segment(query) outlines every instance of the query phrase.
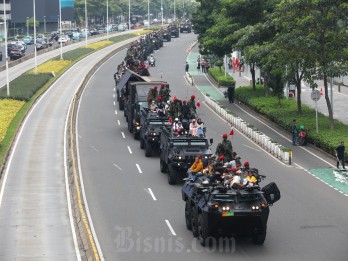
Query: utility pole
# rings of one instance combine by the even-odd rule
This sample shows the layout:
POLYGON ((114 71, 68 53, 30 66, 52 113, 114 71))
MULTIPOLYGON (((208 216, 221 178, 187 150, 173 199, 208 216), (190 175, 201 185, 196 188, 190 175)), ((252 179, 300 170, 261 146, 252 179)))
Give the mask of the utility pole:
POLYGON ((10 94, 9 83, 9 74, 8 57, 8 51, 7 34, 7 26, 6 9, 5 0, 3 0, 4 14, 4 25, 5 43, 5 51, 6 69, 6 80, 7 92, 7 96, 11 95, 10 94))

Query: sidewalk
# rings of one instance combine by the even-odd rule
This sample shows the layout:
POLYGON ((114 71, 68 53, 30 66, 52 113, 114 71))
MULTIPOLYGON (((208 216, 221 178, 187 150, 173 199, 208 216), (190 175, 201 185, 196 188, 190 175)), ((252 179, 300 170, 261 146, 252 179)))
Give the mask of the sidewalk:
MULTIPOLYGON (((338 86, 333 84, 333 98, 334 118, 348 125, 348 115, 346 112, 348 109, 347 98, 348 100, 348 88, 342 85, 338 93, 338 86)), ((245 71, 240 73, 232 70, 227 70, 230 75, 235 79, 236 83, 236 87, 250 85, 251 75, 247 66, 245 71)), ((302 83, 301 96, 302 103, 314 109, 315 109, 315 102, 311 98, 311 89, 306 83, 302 83)), ((326 102, 324 94, 317 103, 318 108, 318 112, 328 116, 328 111, 326 102)), ((323 81, 317 81, 319 91, 322 87, 324 93, 324 86, 323 81)), ((260 74, 257 69, 256 76, 256 80, 260 74)), ((346 85, 348 80, 344 78, 343 81, 346 85)), ((334 82, 342 82, 342 79, 336 81, 336 78, 334 82)), ((329 99, 330 97, 330 85, 329 88, 329 99)))

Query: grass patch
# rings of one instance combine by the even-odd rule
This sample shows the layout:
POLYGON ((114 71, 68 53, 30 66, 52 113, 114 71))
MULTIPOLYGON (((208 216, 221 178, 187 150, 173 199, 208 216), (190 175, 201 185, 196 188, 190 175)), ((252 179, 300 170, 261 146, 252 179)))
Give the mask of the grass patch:
POLYGON ((130 38, 134 38, 136 36, 133 34, 122 34, 124 35, 120 35, 109 38, 109 40, 115 42, 115 43, 130 39, 130 38))
MULTIPOLYGON (((255 92, 250 85, 245 87, 236 88, 236 98, 248 105, 254 110, 262 114, 289 132, 290 132, 292 120, 296 118, 298 125, 303 125, 308 131, 308 138, 309 142, 329 153, 335 156, 335 149, 341 140, 348 144, 348 125, 345 124, 335 119, 335 130, 330 130, 328 117, 318 112, 318 126, 319 132, 316 134, 316 127, 315 110, 302 103, 302 114, 297 114, 297 100, 281 98, 281 106, 278 105, 278 98, 273 96, 264 97, 264 88, 261 86, 257 86, 255 92)), ((346 151, 346 157, 348 157, 348 152, 346 151)))
MULTIPOLYGON (((67 52, 65 53, 63 53, 63 59, 65 60, 74 61, 80 58, 81 57, 91 53, 96 49, 81 47, 67 52)), ((57 56, 52 59, 53 60, 60 60, 60 56, 57 56)))

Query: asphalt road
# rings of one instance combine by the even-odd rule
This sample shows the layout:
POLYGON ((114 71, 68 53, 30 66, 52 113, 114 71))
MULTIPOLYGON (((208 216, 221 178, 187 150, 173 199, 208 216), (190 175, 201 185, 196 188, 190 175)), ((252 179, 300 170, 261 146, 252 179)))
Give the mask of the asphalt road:
MULTIPOLYGON (((125 55, 122 51, 103 65, 90 81, 81 100, 78 122, 78 129, 80 161, 86 195, 96 233, 105 259, 110 260, 275 260, 347 260, 348 252, 346 245, 348 239, 347 198, 329 186, 316 179, 305 171, 309 168, 330 166, 319 158, 304 152, 296 159, 297 165, 288 166, 279 162, 237 131, 232 140, 234 148, 240 156, 267 177, 263 185, 273 181, 277 183, 282 193, 282 199, 272 207, 268 224, 267 238, 263 246, 255 246, 248 238, 241 238, 231 241, 231 247, 222 247, 202 248, 185 226, 184 211, 184 203, 181 199, 181 185, 169 186, 166 176, 159 171, 159 157, 145 158, 144 151, 140 149, 139 144, 128 131, 123 112, 118 110, 115 94, 113 74, 125 55)), ((202 101, 203 97, 195 87, 188 86, 184 80, 184 65, 188 54, 186 50, 195 39, 194 35, 181 34, 180 38, 173 41, 156 53, 156 67, 151 69, 152 76, 161 76, 170 83, 172 95, 184 99, 194 94, 202 101)), ((229 131, 230 127, 203 104, 198 111, 207 128, 207 138, 214 138, 213 150, 221 138, 221 134, 229 131)))
MULTIPOLYGON (((93 67, 97 61, 121 45, 115 44, 98 51, 85 58, 65 72, 48 91, 43 94, 29 113, 22 126, 17 136, 12 150, 1 182, 0 201, 0 260, 80 260, 80 255, 74 235, 73 221, 69 204, 67 176, 65 150, 65 127, 67 115, 72 98, 85 76, 93 67)), ((123 44, 131 42, 127 40, 123 44)))

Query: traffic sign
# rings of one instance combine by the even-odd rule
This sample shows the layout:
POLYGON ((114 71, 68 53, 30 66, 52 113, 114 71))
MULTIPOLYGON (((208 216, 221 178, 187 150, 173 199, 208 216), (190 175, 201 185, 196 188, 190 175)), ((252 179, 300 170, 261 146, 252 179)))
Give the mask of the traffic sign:
POLYGON ((311 95, 311 99, 314 101, 319 101, 321 97, 320 92, 319 90, 315 89, 313 91, 312 89, 311 95))

